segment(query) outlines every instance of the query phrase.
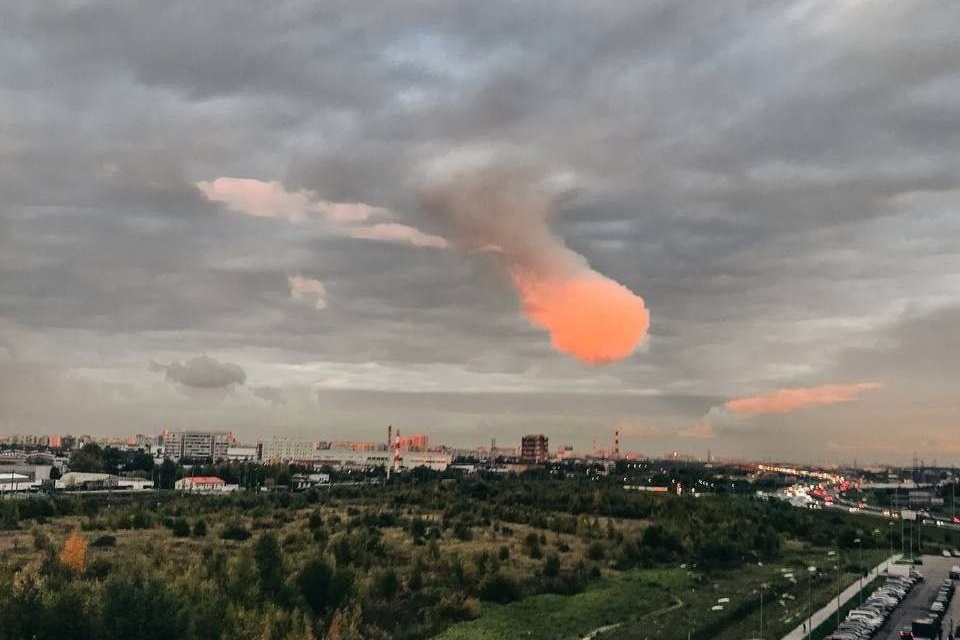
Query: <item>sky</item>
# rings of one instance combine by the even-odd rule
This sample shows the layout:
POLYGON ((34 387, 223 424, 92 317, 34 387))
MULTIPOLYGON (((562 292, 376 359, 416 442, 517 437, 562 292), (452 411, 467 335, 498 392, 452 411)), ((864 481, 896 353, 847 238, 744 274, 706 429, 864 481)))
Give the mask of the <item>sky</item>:
POLYGON ((612 446, 614 429, 622 429, 622 450, 807 461, 960 461, 960 38, 960 4, 935 0, 659 1, 395 1, 153 2, 54 0, 0 3, 0 433, 153 434, 164 428, 226 428, 248 441, 277 435, 313 439, 385 439, 386 425, 454 445, 516 445, 522 433, 546 433, 553 444, 612 446))

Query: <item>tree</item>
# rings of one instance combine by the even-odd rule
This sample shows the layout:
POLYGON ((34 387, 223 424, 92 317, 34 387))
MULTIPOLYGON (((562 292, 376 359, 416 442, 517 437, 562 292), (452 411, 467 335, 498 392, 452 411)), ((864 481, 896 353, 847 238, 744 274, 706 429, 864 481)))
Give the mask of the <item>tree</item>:
POLYGON ((128 455, 128 459, 124 467, 129 471, 144 471, 149 472, 153 471, 155 465, 154 458, 148 453, 142 450, 137 451, 128 455))
POLYGON ((316 557, 306 562, 297 577, 297 585, 304 599, 312 613, 319 618, 325 618, 342 603, 350 591, 352 581, 350 576, 344 569, 335 569, 324 557, 316 557))
POLYGON ((281 594, 283 586, 283 560, 281 548, 275 534, 267 532, 260 535, 254 543, 253 552, 254 561, 256 565, 260 590, 267 599, 275 601, 281 594))
POLYGON ((103 471, 103 464, 102 451, 100 447, 94 443, 90 443, 72 454, 68 465, 71 471, 91 473, 99 473, 103 471))
POLYGON ((159 489, 164 489, 169 490, 174 488, 177 474, 177 465, 171 459, 164 459, 159 468, 158 481, 159 489))
POLYGON ((185 613, 171 589, 149 567, 141 567, 136 569, 114 573, 107 580, 103 594, 103 632, 101 638, 136 638, 140 640, 168 640, 185 637, 187 629, 185 613))
POLYGON ((102 450, 102 466, 104 472, 113 475, 118 475, 125 457, 123 452, 116 448, 111 446, 108 446, 102 450))
POLYGON ((68 538, 60 555, 60 560, 63 565, 77 573, 82 573, 86 567, 87 547, 87 541, 80 535, 78 531, 74 530, 72 534, 68 538))

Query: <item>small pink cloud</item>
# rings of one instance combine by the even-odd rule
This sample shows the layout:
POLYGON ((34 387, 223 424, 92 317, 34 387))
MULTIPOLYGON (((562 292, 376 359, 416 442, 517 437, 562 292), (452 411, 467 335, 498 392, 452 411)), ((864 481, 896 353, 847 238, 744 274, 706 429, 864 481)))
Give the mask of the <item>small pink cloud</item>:
POLYGON ((319 280, 296 275, 288 277, 288 282, 290 289, 290 296, 292 300, 309 302, 317 309, 323 309, 327 307, 326 292, 324 284, 319 280))
POLYGON ((752 416, 775 413, 787 413, 811 407, 850 402, 859 398, 864 392, 880 388, 882 384, 875 382, 860 382, 862 383, 825 385, 816 387, 783 389, 771 393, 731 400, 725 403, 724 407, 731 412, 747 416, 752 416))
POLYGON ((447 241, 442 237, 425 233, 413 227, 396 223, 380 223, 376 224, 350 228, 347 235, 354 238, 399 243, 408 243, 415 246, 443 248, 448 246, 447 241))
POLYGON ((376 241, 408 244, 420 247, 448 247, 447 241, 442 237, 425 233, 413 227, 393 222, 362 224, 376 217, 390 217, 390 210, 360 202, 331 202, 319 198, 317 193, 307 190, 289 191, 278 181, 264 181, 246 178, 221 177, 211 181, 201 181, 196 183, 197 188, 211 201, 223 203, 232 211, 254 216, 283 219, 295 223, 303 222, 310 217, 321 216, 332 222, 334 231, 350 237, 376 241))
POLYGON ((260 217, 282 218, 292 222, 301 222, 312 209, 312 193, 307 191, 289 192, 277 181, 266 182, 254 179, 221 177, 211 182, 201 181, 195 184, 209 200, 222 203, 234 211, 260 217))

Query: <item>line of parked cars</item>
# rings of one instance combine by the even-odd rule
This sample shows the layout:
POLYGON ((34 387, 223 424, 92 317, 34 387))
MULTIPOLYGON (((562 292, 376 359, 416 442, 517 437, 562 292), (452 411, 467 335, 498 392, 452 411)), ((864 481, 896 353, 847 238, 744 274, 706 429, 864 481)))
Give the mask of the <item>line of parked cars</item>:
POLYGON ((907 575, 888 575, 884 584, 879 587, 856 608, 848 612, 846 619, 824 640, 866 640, 872 637, 883 625, 896 607, 906 596, 916 583, 922 580, 922 576, 914 571, 907 575))
POLYGON ((944 579, 938 588, 936 595, 929 608, 929 614, 925 617, 914 620, 911 625, 904 627, 900 632, 900 638, 919 639, 937 639, 941 637, 940 631, 942 626, 943 618, 948 609, 955 590, 955 580, 960 578, 960 567, 954 566, 951 570, 948 578, 944 579))

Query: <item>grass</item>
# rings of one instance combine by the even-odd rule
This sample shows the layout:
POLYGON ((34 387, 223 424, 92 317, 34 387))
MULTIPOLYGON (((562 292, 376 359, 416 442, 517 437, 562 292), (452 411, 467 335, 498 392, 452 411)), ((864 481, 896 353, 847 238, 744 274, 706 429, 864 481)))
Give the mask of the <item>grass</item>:
MULTIPOLYGON (((540 595, 506 605, 483 605, 478 619, 453 626, 434 640, 498 640, 502 638, 529 638, 533 640, 564 640, 576 638, 605 627, 596 637, 603 640, 684 639, 688 637, 715 640, 737 640, 760 637, 760 584, 764 585, 763 638, 780 638, 801 622, 812 608, 817 610, 836 595, 836 576, 831 563, 834 559, 821 549, 790 545, 780 561, 765 565, 752 564, 729 571, 705 574, 691 568, 645 569, 611 573, 583 593, 572 596, 540 595), (811 582, 807 580, 807 566, 818 566, 825 570, 811 582), (729 599, 720 611, 711 610, 721 598, 729 599)), ((887 556, 884 552, 863 550, 864 565, 872 566, 887 556)), ((856 573, 840 572, 840 582, 843 589, 856 579, 856 573)))
POLYGON ((628 572, 599 581, 583 592, 572 596, 562 596, 547 594, 530 597, 507 605, 484 605, 478 619, 453 626, 436 638, 440 640, 500 640, 504 638, 518 638, 534 640, 551 640, 555 638, 578 638, 598 628, 639 619, 652 612, 669 608, 678 603, 672 593, 679 593, 689 580, 682 570, 628 572))

